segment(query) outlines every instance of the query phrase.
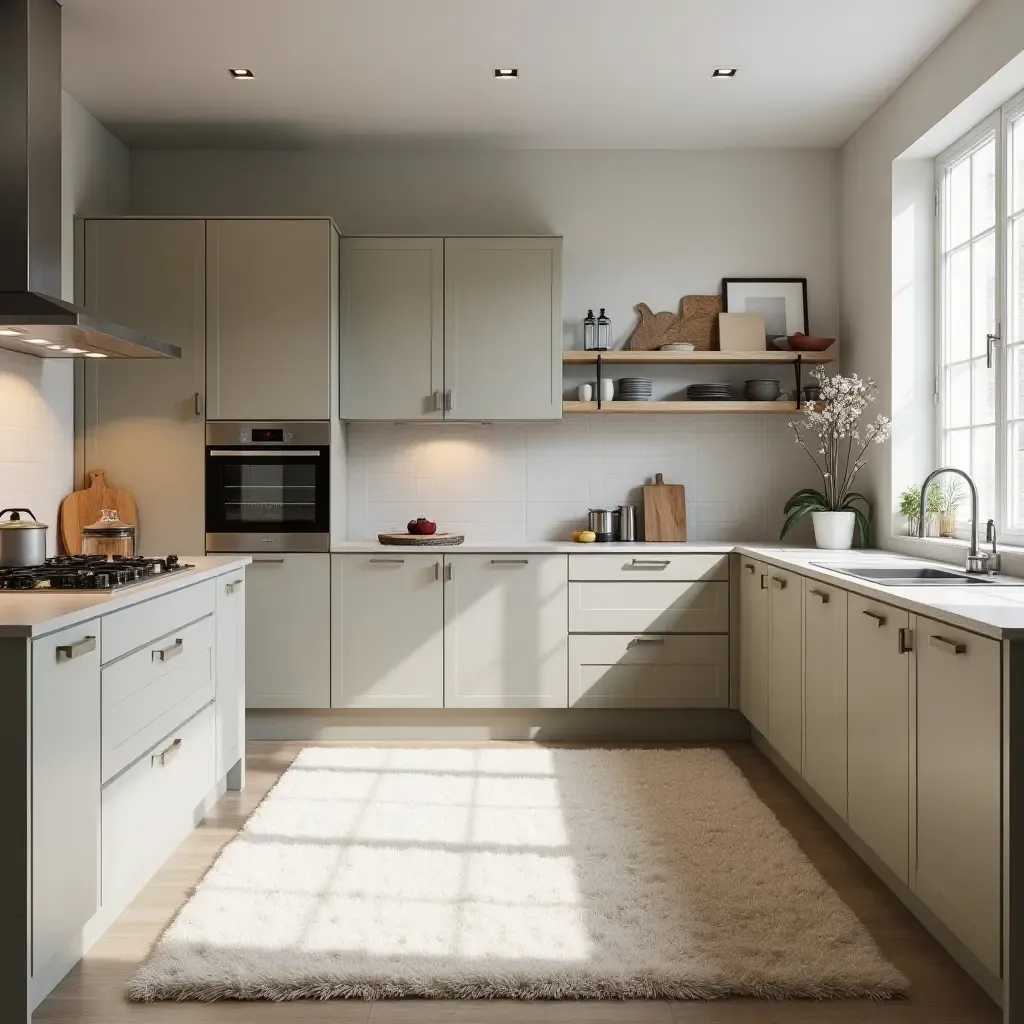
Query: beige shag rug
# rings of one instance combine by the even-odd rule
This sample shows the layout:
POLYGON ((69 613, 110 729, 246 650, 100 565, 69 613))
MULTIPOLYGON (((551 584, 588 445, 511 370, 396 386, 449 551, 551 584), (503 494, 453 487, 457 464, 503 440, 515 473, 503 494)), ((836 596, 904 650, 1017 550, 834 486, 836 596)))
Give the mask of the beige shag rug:
POLYGON ((713 750, 580 750, 517 747, 480 749, 305 748, 213 866, 128 985, 132 1000, 301 999, 406 997, 552 999, 765 997, 770 998, 890 997, 905 993, 909 983, 882 955, 862 924, 823 879, 724 752, 713 750))

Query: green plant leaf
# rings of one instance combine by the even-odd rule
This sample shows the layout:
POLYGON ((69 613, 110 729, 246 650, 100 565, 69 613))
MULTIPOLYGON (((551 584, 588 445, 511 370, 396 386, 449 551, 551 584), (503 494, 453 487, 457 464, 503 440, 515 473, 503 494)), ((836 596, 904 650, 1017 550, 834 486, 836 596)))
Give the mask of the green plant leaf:
POLYGON ((870 510, 870 501, 866 496, 859 492, 849 492, 846 497, 844 505, 849 506, 852 501, 862 501, 870 510))
POLYGON ((809 499, 815 502, 820 502, 822 510, 826 508, 826 498, 822 492, 812 488, 804 488, 794 493, 787 502, 784 508, 784 514, 787 514, 797 507, 809 499))
POLYGON ((853 511, 855 518, 855 525, 859 543, 862 548, 868 548, 870 539, 870 524, 868 519, 864 512, 858 508, 848 508, 847 511, 853 511))
POLYGON ((802 519, 812 512, 827 510, 822 506, 815 502, 802 505, 791 512, 788 516, 783 525, 780 535, 780 540, 784 539, 790 530, 802 519))

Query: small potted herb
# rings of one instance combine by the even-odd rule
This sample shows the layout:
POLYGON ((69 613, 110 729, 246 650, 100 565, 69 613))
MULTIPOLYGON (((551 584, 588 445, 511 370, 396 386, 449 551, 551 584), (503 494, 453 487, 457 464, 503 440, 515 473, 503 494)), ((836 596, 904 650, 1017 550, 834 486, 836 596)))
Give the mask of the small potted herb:
POLYGON ((916 536, 921 513, 920 496, 920 488, 911 486, 905 489, 900 495, 899 514, 907 519, 907 532, 909 536, 916 536))
POLYGON ((947 475, 936 487, 935 511, 938 519, 938 532, 941 537, 954 537, 956 528, 957 512, 965 497, 963 486, 958 478, 947 475))

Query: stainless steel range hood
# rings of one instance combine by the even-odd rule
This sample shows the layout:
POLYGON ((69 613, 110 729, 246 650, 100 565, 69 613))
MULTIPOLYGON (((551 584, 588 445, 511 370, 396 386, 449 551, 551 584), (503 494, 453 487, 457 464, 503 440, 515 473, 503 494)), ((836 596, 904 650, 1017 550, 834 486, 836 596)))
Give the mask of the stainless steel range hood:
POLYGON ((0 0, 0 347, 44 357, 180 358, 179 347, 127 328, 58 298, 61 288, 61 9, 56 0, 0 0))

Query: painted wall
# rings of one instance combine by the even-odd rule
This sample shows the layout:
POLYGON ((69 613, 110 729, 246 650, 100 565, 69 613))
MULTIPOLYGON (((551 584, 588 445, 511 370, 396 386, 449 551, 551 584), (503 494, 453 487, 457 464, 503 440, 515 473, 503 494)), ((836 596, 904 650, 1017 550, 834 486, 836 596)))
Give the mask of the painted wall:
MULTIPOLYGON (((52 527, 48 534, 49 553, 56 553, 59 501, 75 486, 73 478, 73 363, 69 360, 48 360, 0 350, 0 508, 15 506, 27 507, 52 527)), ((129 206, 129 155, 127 150, 66 92, 62 104, 62 296, 73 299, 74 273, 74 216, 81 213, 125 213, 129 206)))
MULTIPOLYGON (((398 152, 132 151, 132 210, 136 214, 331 215, 346 234, 563 234, 565 345, 581 347, 580 320, 589 308, 607 307, 619 345, 627 339, 635 323, 635 303, 676 311, 684 293, 719 292, 722 276, 807 276, 811 330, 833 335, 838 325, 837 153, 793 150, 708 152, 567 152, 540 151, 398 152)), ((435 508, 447 527, 456 522, 475 535, 538 538, 562 533, 588 504, 625 501, 646 474, 661 471, 688 484, 691 505, 711 533, 758 538, 777 532, 782 508, 767 467, 781 446, 788 461, 795 447, 780 424, 747 417, 718 427, 686 417, 647 417, 643 426, 620 419, 529 427, 514 425, 470 429, 472 456, 441 454, 464 451, 462 431, 356 426, 349 431, 349 537, 359 537, 435 508), (415 463, 426 438, 438 476, 452 483, 446 501, 429 489, 415 463), (479 486, 467 475, 479 459, 489 484, 479 486), (735 485, 708 482, 713 464, 735 485), (553 468, 563 459, 571 468, 565 479, 553 468), (763 456, 751 473, 751 451, 763 456)), ((781 373, 783 388, 793 388, 787 373, 781 373)))
MULTIPOLYGON (((906 388, 918 385, 925 372, 908 350, 923 339, 906 329, 905 298, 894 304, 894 294, 907 288, 906 264, 893 266, 893 251, 920 243, 922 211, 906 213, 915 192, 921 204, 921 166, 894 169, 894 161, 903 156, 915 163, 933 157, 1017 91, 1024 81, 1024 5, 1018 0, 983 0, 845 145, 841 153, 841 329, 845 367, 876 378, 880 384, 882 410, 906 417, 906 388), (917 218, 918 238, 898 240, 900 215, 905 216, 903 231, 917 218)), ((904 437, 895 444, 876 449, 861 484, 875 495, 876 533, 884 544, 892 536, 894 491, 916 467, 907 468, 916 443, 904 437)), ((918 301, 927 301, 927 295, 919 292, 918 301)))

